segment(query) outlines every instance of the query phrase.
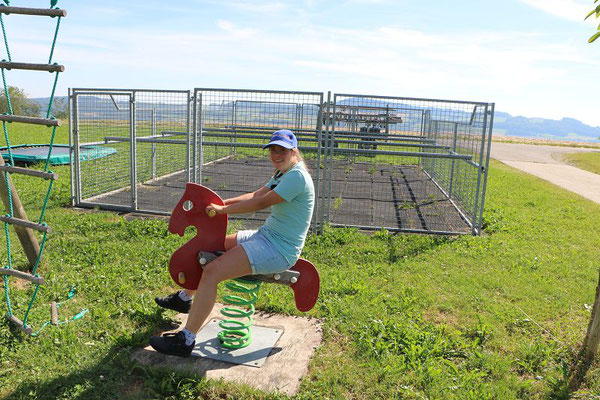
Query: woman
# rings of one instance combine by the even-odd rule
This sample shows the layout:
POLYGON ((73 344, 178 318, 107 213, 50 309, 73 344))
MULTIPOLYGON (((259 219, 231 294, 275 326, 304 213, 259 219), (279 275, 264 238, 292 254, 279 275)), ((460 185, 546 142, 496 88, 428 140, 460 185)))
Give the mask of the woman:
POLYGON ((215 303, 218 284, 223 281, 251 274, 271 274, 284 271, 294 265, 300 256, 311 221, 314 204, 314 188, 312 180, 297 147, 297 139, 290 130, 280 130, 273 133, 268 144, 262 148, 269 148, 270 160, 276 171, 266 185, 254 192, 224 200, 224 205, 209 204, 206 208, 207 213, 213 211, 220 214, 250 213, 272 206, 272 211, 262 227, 255 231, 242 231, 226 236, 225 243, 226 253, 205 266, 197 289, 202 296, 193 297, 194 291, 183 290, 166 297, 155 299, 160 306, 189 314, 185 327, 180 331, 150 338, 150 345, 159 352, 170 355, 189 356, 195 344, 196 335, 210 313, 215 303))

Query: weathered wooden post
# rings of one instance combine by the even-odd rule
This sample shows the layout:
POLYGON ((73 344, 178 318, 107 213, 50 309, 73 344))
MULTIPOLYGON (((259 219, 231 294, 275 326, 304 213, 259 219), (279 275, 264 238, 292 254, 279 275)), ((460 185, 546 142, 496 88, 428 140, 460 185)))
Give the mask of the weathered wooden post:
POLYGON ((582 348, 573 364, 570 372, 570 376, 568 384, 568 390, 571 392, 575 391, 579 386, 585 377, 587 371, 593 362, 600 343, 600 313, 597 311, 600 306, 600 276, 596 289, 595 298, 587 331, 582 348))
POLYGON ((584 350, 585 348, 584 359, 592 362, 598 350, 600 342, 600 313, 597 311, 600 306, 600 275, 599 277, 598 285, 597 285, 594 303, 590 320, 584 343, 584 350))
MULTIPOLYGON (((21 244, 25 252, 30 265, 32 268, 34 266, 38 257, 40 249, 38 241, 34 234, 32 229, 23 226, 13 225, 21 244)), ((16 218, 28 220, 26 213, 22 205, 19 197, 10 177, 9 175, 8 181, 12 197, 13 213, 16 218)), ((5 172, 0 169, 0 195, 6 211, 8 212, 9 206, 8 192, 6 186, 6 181, 5 172)), ((0 167, 5 166, 3 157, 0 154, 0 167)))

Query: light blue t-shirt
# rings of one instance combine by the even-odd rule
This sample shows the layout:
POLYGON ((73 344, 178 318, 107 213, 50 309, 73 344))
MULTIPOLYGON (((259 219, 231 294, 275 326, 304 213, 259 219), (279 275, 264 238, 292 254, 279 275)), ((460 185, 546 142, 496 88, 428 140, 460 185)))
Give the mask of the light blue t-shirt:
POLYGON ((265 186, 273 190, 286 201, 273 205, 271 214, 259 230, 265 235, 288 262, 290 266, 294 265, 301 253, 311 221, 314 205, 314 187, 312 179, 303 162, 298 162, 284 174, 277 177, 273 176, 265 186))

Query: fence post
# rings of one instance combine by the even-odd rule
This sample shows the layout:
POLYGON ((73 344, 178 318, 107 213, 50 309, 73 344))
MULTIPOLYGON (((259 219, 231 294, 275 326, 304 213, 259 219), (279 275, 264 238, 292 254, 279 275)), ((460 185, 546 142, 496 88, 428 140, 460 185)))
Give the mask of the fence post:
MULTIPOLYGON (((151 179, 156 179, 156 143, 151 143, 151 179)), ((151 112, 151 135, 153 138, 156 137, 157 132, 157 128, 156 124, 157 122, 157 118, 156 107, 152 107, 151 112)))
MULTIPOLYGON (((453 159, 451 163, 450 177, 449 181, 448 198, 450 199, 452 198, 453 182, 454 173, 455 165, 455 160, 453 159)), ((456 154, 457 146, 457 139, 458 127, 458 123, 455 122, 454 125, 453 135, 453 139, 452 152, 456 154)))
POLYGON ((73 160, 74 156, 73 131, 73 119, 72 115, 73 111, 71 103, 72 101, 72 89, 68 87, 67 106, 68 121, 69 151, 70 178, 71 192, 71 206, 75 206, 75 181, 74 164, 73 160))
POLYGON ((72 205, 77 207, 82 201, 82 187, 80 157, 79 147, 80 143, 79 106, 78 104, 79 98, 77 93, 74 89, 72 96, 72 115, 73 119, 72 126, 72 149, 73 159, 72 157, 74 184, 74 199, 72 205))
POLYGON ((187 182, 192 182, 191 178, 192 176, 192 163, 193 155, 192 151, 196 150, 190 146, 190 129, 195 129, 195 124, 196 123, 192 122, 195 117, 192 110, 196 110, 193 106, 192 102, 195 102, 195 97, 192 97, 191 91, 187 91, 186 120, 186 140, 187 144, 186 161, 186 166, 187 182), (194 128, 190 128, 193 126, 194 128))
POLYGON ((321 94, 317 113, 316 128, 316 132, 318 143, 316 152, 317 154, 316 160, 315 175, 316 182, 315 183, 315 200, 313 217, 316 227, 316 232, 320 235, 323 231, 323 219, 320 214, 320 211, 322 206, 321 196, 323 195, 321 189, 321 158, 323 134, 323 94, 321 94))
MULTIPOLYGON (((481 232, 483 222, 483 213, 485 201, 487 185, 487 179, 489 168, 489 162, 491 150, 493 124, 495 112, 495 103, 490 104, 486 105, 485 110, 486 115, 490 114, 489 115, 489 119, 487 120, 488 126, 487 134, 488 136, 485 163, 485 167, 482 163, 480 168, 484 166, 484 171, 483 184, 481 192, 479 212, 478 220, 477 224, 479 232, 481 232)), ((480 150, 483 152, 483 149, 480 150)))
POLYGON ((130 171, 131 177, 130 181, 131 187, 131 206, 133 210, 138 210, 137 185, 137 147, 136 124, 136 94, 135 90, 131 96, 130 94, 129 103, 130 133, 130 171))
POLYGON ((334 136, 335 132, 336 110, 337 94, 334 94, 333 100, 333 104, 331 104, 331 92, 328 92, 327 115, 329 123, 329 130, 326 137, 327 141, 326 146, 328 153, 329 160, 326 171, 327 175, 326 181, 328 182, 327 197, 327 208, 325 220, 331 223, 330 217, 331 201, 332 183, 333 177, 334 145, 335 141, 334 136))

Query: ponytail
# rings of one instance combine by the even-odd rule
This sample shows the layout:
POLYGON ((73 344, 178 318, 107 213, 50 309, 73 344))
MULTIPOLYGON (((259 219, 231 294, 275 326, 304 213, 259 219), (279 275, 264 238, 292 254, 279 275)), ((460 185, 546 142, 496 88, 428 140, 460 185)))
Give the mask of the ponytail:
POLYGON ((292 153, 293 152, 295 157, 296 157, 297 162, 301 162, 304 163, 305 168, 310 174, 310 171, 299 149, 297 148, 292 149, 292 153))

